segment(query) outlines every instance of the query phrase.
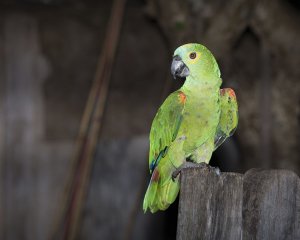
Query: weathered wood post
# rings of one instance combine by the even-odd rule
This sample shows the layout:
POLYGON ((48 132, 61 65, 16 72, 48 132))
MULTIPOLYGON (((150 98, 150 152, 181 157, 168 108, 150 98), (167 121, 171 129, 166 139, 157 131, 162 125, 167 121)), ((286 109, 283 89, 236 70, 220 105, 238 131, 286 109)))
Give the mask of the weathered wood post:
POLYGON ((291 171, 283 170, 263 170, 253 169, 247 172, 244 175, 236 173, 222 173, 219 176, 207 169, 196 168, 183 169, 181 175, 181 189, 179 207, 177 235, 177 240, 214 239, 226 239, 230 240, 241 239, 245 240, 252 239, 268 239, 272 240, 291 239, 300 239, 300 181, 297 175, 291 171))

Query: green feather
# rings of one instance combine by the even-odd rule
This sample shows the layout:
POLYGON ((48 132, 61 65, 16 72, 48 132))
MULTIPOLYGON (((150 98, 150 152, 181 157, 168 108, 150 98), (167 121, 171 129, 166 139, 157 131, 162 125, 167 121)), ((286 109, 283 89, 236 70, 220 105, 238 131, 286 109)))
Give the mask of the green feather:
POLYGON ((220 95, 220 87, 221 83, 220 72, 215 58, 207 48, 199 44, 186 44, 175 50, 174 55, 188 67, 189 73, 183 86, 177 91, 170 94, 159 109, 154 119, 151 127, 150 136, 149 165, 152 176, 144 199, 143 208, 146 212, 148 208, 152 212, 167 209, 175 200, 179 192, 180 184, 178 178, 172 181, 172 173, 185 162, 188 157, 197 163, 204 162, 209 163, 212 153, 227 137, 231 136, 237 125, 237 104, 231 90, 222 90, 220 95))

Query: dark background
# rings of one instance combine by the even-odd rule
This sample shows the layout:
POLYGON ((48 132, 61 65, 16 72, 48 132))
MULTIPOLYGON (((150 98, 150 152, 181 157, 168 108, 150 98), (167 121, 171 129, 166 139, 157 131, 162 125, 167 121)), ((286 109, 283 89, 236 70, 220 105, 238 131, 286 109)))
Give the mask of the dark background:
MULTIPOLYGON (((169 210, 154 215, 142 213, 142 200, 149 178, 147 169, 148 135, 153 117, 165 97, 172 91, 180 87, 182 83, 172 80, 169 72, 172 53, 177 46, 189 42, 200 42, 207 46, 214 54, 220 66, 224 87, 232 87, 236 92, 239 105, 240 121, 236 134, 214 153, 212 164, 219 166, 222 171, 244 172, 251 168, 286 168, 300 174, 300 3, 296 0, 283 1, 231 0, 225 1, 173 0, 128 0, 117 50, 102 124, 85 200, 76 239, 175 239, 177 205, 173 204, 169 210)), ((81 118, 94 77, 99 56, 101 52, 111 8, 112 1, 54 0, 0 0, 0 169, 0 239, 6 240, 25 239, 50 239, 56 231, 56 217, 62 204, 61 198, 72 163, 72 158, 81 118)))

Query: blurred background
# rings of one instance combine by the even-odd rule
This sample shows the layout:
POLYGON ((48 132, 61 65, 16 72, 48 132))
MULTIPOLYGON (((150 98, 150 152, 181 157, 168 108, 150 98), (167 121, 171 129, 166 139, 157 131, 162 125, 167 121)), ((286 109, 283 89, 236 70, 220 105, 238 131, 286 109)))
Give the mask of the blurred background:
POLYGON ((177 205, 173 204, 167 211, 153 214, 142 214, 142 200, 149 179, 148 164, 148 135, 153 117, 165 97, 183 84, 172 79, 170 73, 171 56, 176 47, 186 42, 198 42, 207 46, 214 54, 222 71, 223 87, 232 87, 238 96, 240 120, 236 134, 213 154, 212 164, 220 167, 222 171, 244 172, 251 168, 286 168, 300 174, 300 4, 298 0, 251 1, 242 0, 214 1, 194 0, 114 0, 0 0, 0 135, 0 239, 7 240, 70 239, 176 239, 177 205))

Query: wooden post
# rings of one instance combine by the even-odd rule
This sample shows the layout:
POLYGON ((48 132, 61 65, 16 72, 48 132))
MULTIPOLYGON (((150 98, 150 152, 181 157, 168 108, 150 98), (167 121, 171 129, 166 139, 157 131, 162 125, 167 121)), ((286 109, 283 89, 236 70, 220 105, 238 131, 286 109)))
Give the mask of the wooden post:
POLYGON ((236 173, 221 173, 221 175, 217 175, 207 169, 193 168, 187 168, 182 171, 181 176, 181 189, 179 207, 177 238, 179 240, 212 239, 226 239, 230 240, 241 239, 245 240, 252 239, 300 239, 300 182, 298 177, 295 173, 285 170, 260 170, 254 169, 249 171, 244 175, 236 173))

